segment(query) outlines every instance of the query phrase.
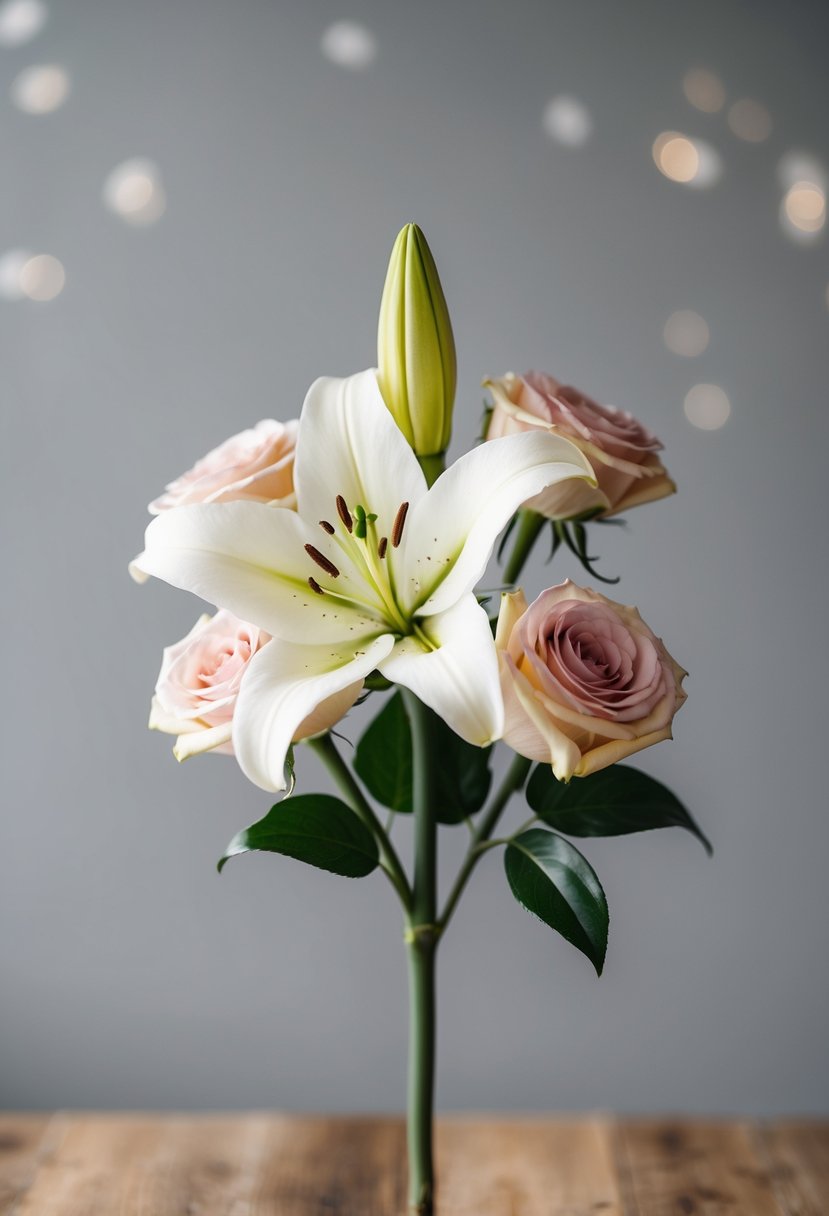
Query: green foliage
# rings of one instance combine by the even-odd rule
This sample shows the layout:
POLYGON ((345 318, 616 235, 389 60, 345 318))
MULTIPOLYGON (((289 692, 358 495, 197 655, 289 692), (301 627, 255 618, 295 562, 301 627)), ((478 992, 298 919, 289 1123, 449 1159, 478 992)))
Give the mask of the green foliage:
POLYGON ((218 864, 219 873, 231 857, 250 851, 264 851, 282 854, 345 877, 364 877, 377 867, 379 859, 375 838, 350 807, 337 798, 319 793, 287 798, 273 807, 263 819, 240 832, 234 837, 218 864))
POLYGON ((544 829, 528 829, 510 841, 506 849, 504 859, 507 878, 514 897, 524 907, 586 955, 600 976, 606 953, 609 919, 606 898, 595 872, 580 852, 566 840, 544 829))
MULTIPOLYGON (((361 737, 355 752, 354 768, 373 797, 389 809, 404 813, 412 813, 412 782, 413 772, 411 730, 401 694, 398 690, 387 701, 361 737)), ((428 711, 431 746, 434 757, 434 800, 438 822, 455 825, 481 809, 491 785, 490 748, 478 748, 462 740, 436 715, 428 711)))
POLYGON ((711 844, 685 807, 668 788, 646 774, 630 767, 613 765, 590 776, 574 779, 567 784, 557 781, 548 765, 537 765, 527 785, 526 797, 531 809, 549 826, 569 836, 580 837, 614 836, 673 826, 685 828, 699 839, 709 854, 713 852, 711 844))

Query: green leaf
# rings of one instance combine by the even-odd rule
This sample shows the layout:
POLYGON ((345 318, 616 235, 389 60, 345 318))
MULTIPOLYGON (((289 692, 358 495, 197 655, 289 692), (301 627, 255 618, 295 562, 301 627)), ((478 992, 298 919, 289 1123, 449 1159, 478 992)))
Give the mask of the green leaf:
POLYGON ((578 559, 586 571, 593 577, 604 583, 612 585, 620 582, 620 576, 607 577, 599 573, 594 563, 600 559, 590 556, 587 552, 587 531, 581 520, 577 518, 569 521, 553 520, 553 527, 556 533, 578 559), (568 525, 572 525, 573 531, 571 535, 568 525))
POLYGON ((518 902, 586 955, 600 976, 604 965, 607 943, 609 916, 606 899, 597 875, 582 854, 563 838, 543 829, 530 829, 513 838, 506 850, 504 859, 507 878, 513 894, 518 902))
POLYGON ((371 873, 379 863, 378 848, 374 837, 349 806, 335 797, 319 794, 309 794, 289 798, 275 805, 264 818, 235 835, 218 864, 219 873, 230 857, 250 851, 267 851, 289 856, 333 873, 349 877, 362 877, 371 873))
POLYGON ((384 806, 397 812, 412 813, 412 749, 409 723, 400 693, 396 692, 384 704, 381 710, 369 725, 357 745, 354 757, 354 768, 371 794, 384 806))
POLYGON ((711 856, 713 852, 711 844, 685 807, 667 787, 639 770, 619 765, 613 765, 587 777, 575 778, 567 784, 557 781, 547 765, 537 765, 529 781, 526 794, 529 805, 544 822, 556 830, 575 837, 614 836, 673 826, 683 827, 697 837, 711 856))
MULTIPOLYGON (((384 806, 401 813, 411 813, 413 808, 412 795, 413 764, 410 726, 399 690, 388 699, 379 713, 369 725, 356 747, 353 767, 371 794, 384 806)), ((478 748, 459 738, 437 715, 430 713, 430 733, 435 757, 435 807, 438 821, 444 824, 457 824, 478 811, 485 801, 491 783, 490 748, 478 748)))
POLYGON ((435 792, 438 822, 449 825, 458 824, 481 809, 489 791, 492 775, 489 764, 492 747, 480 748, 461 739, 440 719, 435 716, 434 747, 438 760, 435 777, 435 792))

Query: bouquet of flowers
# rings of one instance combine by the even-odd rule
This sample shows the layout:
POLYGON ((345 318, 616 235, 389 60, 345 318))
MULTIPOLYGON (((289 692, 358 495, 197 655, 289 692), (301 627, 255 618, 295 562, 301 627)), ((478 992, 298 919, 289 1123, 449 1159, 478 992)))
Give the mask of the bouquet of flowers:
POLYGON ((484 441, 446 468, 456 386, 455 346, 449 314, 433 256, 419 227, 407 224, 394 244, 380 309, 377 368, 313 383, 297 420, 260 422, 207 454, 152 502, 144 549, 130 567, 137 581, 153 575, 216 606, 182 640, 165 649, 150 716, 151 728, 175 735, 178 760, 210 751, 234 755, 244 774, 261 789, 283 795, 265 816, 233 837, 218 865, 249 850, 275 852, 354 879, 381 869, 400 902, 410 981, 408 1136, 411 1207, 420 1214, 434 1211, 433 1115, 436 951, 467 883, 484 851, 502 848, 507 882, 517 901, 584 954, 600 975, 606 952, 609 911, 599 878, 571 839, 682 825, 708 843, 680 801, 663 785, 618 761, 671 736, 673 716, 684 701, 684 672, 636 610, 569 581, 543 590, 530 604, 517 582, 536 539, 549 528, 553 551, 565 544, 597 579, 588 550, 587 528, 675 490, 659 458, 660 442, 635 419, 541 373, 488 379, 484 441), (438 828, 443 823, 471 833, 466 856, 442 905, 437 884, 438 828), (366 697, 379 708, 347 761, 333 728, 366 697), (340 797, 303 790, 300 742, 324 761, 340 797), (499 557, 506 556, 500 611, 491 618, 491 599, 475 592, 500 535, 499 557), (532 817, 502 837, 494 834, 509 801, 523 794, 532 817), (392 837, 400 815, 412 825, 414 867, 407 873, 392 837), (491 794, 494 747, 499 740, 512 754, 500 783, 491 794))

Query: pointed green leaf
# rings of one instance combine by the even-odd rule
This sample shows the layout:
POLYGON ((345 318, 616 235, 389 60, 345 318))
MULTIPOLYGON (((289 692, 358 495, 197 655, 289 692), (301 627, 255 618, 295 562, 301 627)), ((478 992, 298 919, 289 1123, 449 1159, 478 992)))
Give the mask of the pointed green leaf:
POLYGON ((463 740, 448 728, 441 720, 437 718, 438 726, 435 742, 436 752, 439 758, 436 768, 436 792, 437 816, 440 823, 451 825, 460 823, 480 810, 488 794, 492 778, 490 766, 491 747, 480 748, 463 740))
MULTIPOLYGON (((410 727, 400 692, 395 692, 367 728, 356 747, 353 767, 375 799, 390 809, 403 813, 412 813, 412 748, 410 727)), ((476 747, 459 738, 436 714, 430 714, 430 731, 435 757, 435 804, 438 821, 444 824, 456 824, 480 810, 491 785, 490 749, 476 747)))
POLYGON ((505 852, 505 871, 513 894, 518 902, 586 955, 600 976, 603 968, 607 944, 609 916, 605 895, 595 872, 580 852, 563 838, 543 829, 530 829, 513 838, 505 852))
POLYGON ((371 794, 385 807, 398 812, 412 813, 412 750, 409 724, 400 693, 396 691, 384 704, 380 711, 367 728, 357 745, 354 757, 354 768, 371 794))
POLYGON ((683 827, 697 837, 710 855, 713 851, 711 844, 685 807, 669 789, 648 775, 630 767, 614 765, 584 778, 575 778, 567 784, 557 781, 548 765, 537 765, 530 779, 526 794, 530 807, 549 826, 568 835, 577 837, 614 836, 673 826, 683 827))
POLYGON ((229 858, 250 851, 267 851, 289 856, 333 873, 349 877, 362 877, 371 873, 378 865, 379 857, 375 837, 345 802, 329 795, 309 794, 289 798, 275 805, 263 819, 240 832, 233 839, 217 866, 220 873, 229 858))

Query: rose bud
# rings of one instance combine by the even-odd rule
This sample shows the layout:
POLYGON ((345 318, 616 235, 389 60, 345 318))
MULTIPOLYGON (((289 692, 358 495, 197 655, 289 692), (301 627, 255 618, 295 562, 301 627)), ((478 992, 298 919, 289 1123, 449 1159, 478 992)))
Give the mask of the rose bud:
MULTIPOLYGON (((270 641, 269 634, 221 609, 212 617, 205 613, 182 640, 165 649, 151 709, 149 728, 178 736, 173 751, 179 761, 206 751, 234 755, 231 738, 234 711, 242 680, 254 655, 270 641)), ((324 701, 300 725, 294 736, 294 742, 321 733, 340 719, 354 703, 363 686, 361 680, 324 701)))
POLYGON ((400 232, 393 247, 381 302, 378 329, 378 383, 386 405, 421 462, 430 481, 442 470, 442 460, 429 461, 425 458, 442 456, 449 444, 456 384, 456 363, 454 339, 448 310, 435 263, 424 235, 416 224, 408 224, 400 232))
POLYGON ((549 518, 566 519, 592 512, 607 517, 675 492, 675 486, 657 455, 662 448, 661 442, 630 413, 594 401, 573 387, 561 384, 550 375, 531 371, 522 377, 511 373, 501 378, 483 381, 492 396, 494 405, 488 424, 486 439, 539 428, 564 435, 577 445, 591 462, 598 484, 595 489, 585 482, 562 483, 542 492, 523 505, 549 518))
POLYGON ((566 782, 573 776, 587 776, 661 740, 672 738, 671 721, 686 697, 681 685, 686 674, 642 619, 637 609, 613 602, 597 592, 579 587, 569 581, 544 591, 528 608, 522 591, 503 595, 495 638, 505 707, 504 739, 517 753, 552 766, 555 777, 566 782))

